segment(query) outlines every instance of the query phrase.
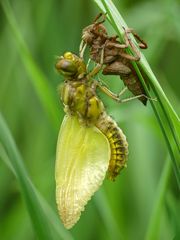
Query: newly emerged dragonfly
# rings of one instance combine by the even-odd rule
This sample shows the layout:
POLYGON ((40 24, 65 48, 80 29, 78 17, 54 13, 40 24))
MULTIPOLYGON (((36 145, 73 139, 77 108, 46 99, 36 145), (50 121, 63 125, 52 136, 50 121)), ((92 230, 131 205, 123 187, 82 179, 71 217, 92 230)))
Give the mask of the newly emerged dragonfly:
MULTIPOLYGON (((138 76, 131 63, 131 61, 139 61, 141 55, 127 35, 131 32, 135 38, 139 41, 139 47, 143 49, 147 48, 147 44, 142 40, 134 30, 130 29, 125 29, 125 36, 124 34, 125 43, 121 43, 117 40, 118 36, 111 37, 109 36, 105 27, 103 23, 105 20, 105 14, 99 14, 96 18, 94 22, 90 25, 84 28, 82 34, 82 41, 80 47, 80 56, 83 57, 84 51, 87 45, 90 47, 90 58, 97 63, 105 66, 102 72, 105 75, 119 75, 123 81, 126 87, 125 89, 129 89, 135 96, 134 98, 138 98, 145 106, 148 98, 146 95, 144 88, 139 79, 138 76), (127 54, 125 50, 129 47, 130 45, 134 52, 134 56, 127 54), (100 21, 97 20, 102 16, 104 18, 100 21)), ((121 92, 124 93, 124 91, 121 92)))
POLYGON ((96 89, 98 88, 117 101, 120 101, 117 95, 113 94, 110 90, 92 78, 100 71, 98 66, 94 68, 91 72, 87 72, 86 65, 82 59, 74 54, 67 52, 59 58, 56 64, 56 68, 60 74, 64 75, 64 82, 59 89, 61 99, 64 105, 64 110, 66 114, 60 129, 57 146, 55 175, 56 179, 56 200, 60 216, 65 227, 69 229, 77 222, 87 202, 98 189, 102 183, 107 173, 109 179, 114 180, 119 173, 126 165, 128 153, 128 144, 125 136, 114 120, 108 115, 102 102, 96 93, 96 89))

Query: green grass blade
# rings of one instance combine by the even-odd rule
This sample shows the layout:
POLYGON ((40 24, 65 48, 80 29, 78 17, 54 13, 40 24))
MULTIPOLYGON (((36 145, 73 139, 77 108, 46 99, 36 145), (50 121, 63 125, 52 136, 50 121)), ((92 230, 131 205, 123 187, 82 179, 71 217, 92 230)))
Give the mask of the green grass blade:
POLYGON ((115 239, 121 240, 123 239, 122 234, 117 223, 114 218, 108 205, 108 202, 106 200, 105 194, 102 189, 96 193, 94 197, 95 199, 96 205, 101 213, 102 220, 104 223, 107 230, 109 234, 110 239, 114 240, 115 239))
POLYGON ((42 198, 33 185, 24 166, 23 161, 18 151, 14 141, 6 124, 3 118, 0 114, 0 158, 4 160, 7 165, 8 165, 15 175, 20 185, 22 194, 23 194, 34 228, 39 239, 48 239, 46 240, 52 239, 56 240, 57 239, 61 239, 72 240, 71 236, 68 232, 64 230, 57 217, 52 211, 46 202, 42 198))
POLYGON ((14 36, 15 42, 17 46, 17 49, 19 53, 23 63, 24 64, 30 79, 33 85, 42 104, 54 126, 55 126, 57 130, 59 126, 58 115, 59 115, 58 110, 58 104, 56 100, 55 99, 55 95, 53 92, 52 87, 48 82, 48 80, 42 71, 37 65, 34 60, 29 49, 28 49, 27 45, 22 36, 20 31, 19 30, 17 23, 10 5, 8 1, 4 0, 5 1, 1 1, 2 7, 6 16, 8 22, 14 36))
MULTIPOLYGON (((179 188, 180 188, 180 171, 179 167, 180 159, 179 155, 180 151, 180 141, 178 131, 180 128, 180 122, 178 117, 175 111, 171 105, 152 71, 144 56, 141 54, 141 58, 138 65, 133 61, 132 63, 146 91, 148 96, 150 96, 150 93, 146 86, 138 66, 141 68, 146 75, 154 93, 158 100, 159 104, 154 104, 153 101, 150 101, 153 109, 158 121, 164 137, 171 157, 175 174, 179 188), (161 115, 159 110, 161 110, 161 115)), ((127 25, 111 0, 94 0, 101 10, 108 13, 108 18, 110 22, 122 41, 123 41, 123 37, 124 33, 123 27, 127 28, 127 25)), ((128 53, 133 53, 129 46, 128 53)), ((132 36, 132 41, 137 45, 134 38, 132 36)))
POLYGON ((171 170, 171 162, 169 158, 169 156, 166 160, 166 162, 157 188, 157 192, 154 203, 152 212, 148 226, 147 232, 145 238, 147 240, 151 240, 158 239, 158 237, 157 235, 159 231, 158 232, 161 218, 160 220, 162 210, 164 203, 165 194, 167 189, 168 181, 170 176, 171 170))

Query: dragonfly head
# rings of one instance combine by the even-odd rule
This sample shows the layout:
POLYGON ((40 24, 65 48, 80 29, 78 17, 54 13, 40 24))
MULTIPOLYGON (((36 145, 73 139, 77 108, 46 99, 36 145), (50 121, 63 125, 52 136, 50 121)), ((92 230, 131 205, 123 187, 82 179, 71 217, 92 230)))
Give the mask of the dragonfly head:
POLYGON ((70 52, 66 52, 63 56, 59 57, 55 66, 59 73, 63 75, 65 77, 73 80, 78 79, 80 79, 84 77, 86 73, 86 66, 83 60, 74 54, 70 52))

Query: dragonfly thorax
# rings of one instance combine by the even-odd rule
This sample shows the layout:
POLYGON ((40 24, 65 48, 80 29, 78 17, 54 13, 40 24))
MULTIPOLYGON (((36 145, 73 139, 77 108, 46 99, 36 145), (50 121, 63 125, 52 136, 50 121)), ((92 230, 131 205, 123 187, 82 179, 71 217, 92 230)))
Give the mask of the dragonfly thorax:
POLYGON ((98 97, 96 94, 95 89, 91 86, 92 85, 87 83, 86 79, 83 79, 83 81, 66 81, 62 87, 61 90, 61 98, 65 106, 66 111, 70 112, 71 115, 77 115, 80 119, 82 121, 87 125, 95 125, 98 120, 100 116, 105 110, 104 111, 104 106, 102 102, 98 97))

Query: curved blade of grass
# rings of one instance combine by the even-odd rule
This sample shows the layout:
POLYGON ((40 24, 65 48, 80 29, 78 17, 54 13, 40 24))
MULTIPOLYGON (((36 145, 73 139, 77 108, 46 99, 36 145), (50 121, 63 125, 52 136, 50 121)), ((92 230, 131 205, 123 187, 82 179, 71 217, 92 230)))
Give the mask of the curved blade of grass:
MULTIPOLYGON (((150 85, 151 85, 152 89, 160 104, 158 108, 158 104, 154 104, 153 101, 150 101, 153 109, 158 121, 160 126, 168 148, 172 161, 174 170, 179 188, 180 188, 180 171, 179 167, 178 162, 180 163, 180 158, 178 153, 180 153, 180 139, 178 133, 179 128, 180 130, 180 122, 178 117, 175 111, 171 105, 152 71, 143 54, 141 54, 141 58, 138 65, 134 62, 132 63, 145 89, 148 96, 150 96, 150 93, 141 74, 140 68, 144 72, 150 85), (176 145, 176 149, 174 149, 174 144, 176 145), (159 110, 163 113, 161 115, 159 110), (138 66, 140 67, 139 70, 138 66)), ((123 27, 128 28, 127 25, 118 11, 114 5, 111 0, 94 0, 101 10, 108 13, 108 18, 111 24, 119 36, 120 40, 124 41, 123 40, 124 32, 123 27)), ((127 52, 132 54, 132 51, 129 46, 127 52)), ((133 36, 132 37, 132 41, 137 45, 133 36)))
POLYGON ((105 226, 109 234, 110 239, 114 240, 115 239, 121 240, 124 239, 121 233, 118 225, 117 224, 117 223, 112 215, 112 214, 108 206, 108 202, 106 200, 104 191, 102 189, 98 191, 94 197, 96 204, 98 208, 98 210, 100 210, 102 215, 102 219, 104 219, 105 226))
POLYGON ((59 128, 58 113, 58 105, 56 99, 55 101, 55 96, 53 93, 52 87, 49 83, 48 80, 42 71, 37 65, 34 60, 28 48, 26 43, 23 38, 19 30, 16 20, 14 16, 10 5, 8 1, 4 0, 5 1, 1 1, 2 7, 7 18, 10 27, 14 35, 17 48, 23 63, 24 64, 30 79, 33 85, 42 104, 54 126, 55 126, 57 130, 59 128))
POLYGON ((171 170, 171 162, 169 157, 168 157, 164 166, 160 179, 157 189, 157 193, 155 199, 150 220, 145 238, 146 240, 150 240, 157 239, 158 237, 157 235, 160 223, 161 212, 164 204, 164 199, 167 188, 168 182, 170 176, 171 170))
POLYGON ((22 193, 28 209, 34 228, 39 239, 43 239, 48 240, 50 239, 55 240, 59 239, 72 240, 71 234, 66 231, 60 223, 58 218, 53 212, 49 206, 36 190, 31 181, 26 170, 21 157, 13 139, 9 130, 1 114, 0 115, 0 158, 5 161, 5 162, 12 171, 17 179, 20 185, 22 193))

